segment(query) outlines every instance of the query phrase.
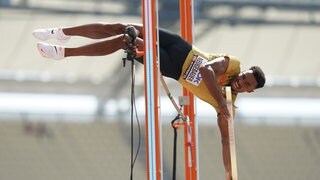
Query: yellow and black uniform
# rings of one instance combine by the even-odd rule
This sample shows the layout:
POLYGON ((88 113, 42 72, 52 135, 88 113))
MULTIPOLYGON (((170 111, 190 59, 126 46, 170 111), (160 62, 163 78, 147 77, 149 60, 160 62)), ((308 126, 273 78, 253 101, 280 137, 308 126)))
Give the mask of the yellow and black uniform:
MULTIPOLYGON (((159 44, 160 66, 160 70, 163 76, 169 77, 178 80, 180 76, 182 69, 182 67, 189 53, 192 49, 192 45, 183 39, 178 35, 164 29, 160 28, 159 31, 159 44)), ((143 63, 143 57, 139 58, 136 59, 141 63, 143 63)))
MULTIPOLYGON (((218 57, 225 56, 221 55, 210 54, 202 52, 183 39, 178 35, 168 31, 164 29, 159 29, 159 43, 160 65, 160 70, 163 75, 174 79, 180 82, 183 86, 189 90, 196 96, 206 102, 210 104, 218 111, 218 106, 216 101, 210 94, 201 77, 198 70, 201 64, 207 61, 210 61, 218 57)), ((230 61, 226 73, 218 78, 218 83, 220 87, 224 86, 229 84, 231 79, 239 74, 240 70, 240 65, 239 60, 235 57, 229 55, 230 61)), ((141 57, 136 60, 143 63, 143 58, 141 57)), ((233 94, 233 101, 235 100, 236 96, 233 94)))
MULTIPOLYGON (((219 113, 217 102, 211 95, 208 89, 205 84, 202 80, 199 70, 200 65, 208 61, 212 61, 216 58, 226 56, 221 54, 217 55, 218 54, 210 54, 202 52, 196 48, 194 46, 189 53, 186 59, 182 68, 182 72, 180 76, 179 81, 183 86, 193 93, 197 97, 213 106, 219 113)), ((236 76, 240 73, 240 62, 236 57, 232 56, 228 56, 230 59, 228 67, 226 73, 216 78, 218 82, 219 88, 224 86, 229 85, 231 79, 236 76)), ((236 99, 236 95, 233 95, 233 102, 236 99)))

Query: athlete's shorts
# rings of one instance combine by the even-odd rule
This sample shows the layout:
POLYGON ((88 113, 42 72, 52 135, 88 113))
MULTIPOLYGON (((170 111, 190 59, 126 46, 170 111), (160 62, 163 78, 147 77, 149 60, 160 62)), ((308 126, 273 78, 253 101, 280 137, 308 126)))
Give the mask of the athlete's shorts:
MULTIPOLYGON (((159 40, 160 48, 159 46, 160 56, 160 70, 162 74, 162 75, 178 80, 181 74, 183 65, 187 56, 192 49, 192 46, 178 35, 161 28, 159 30, 159 40)), ((141 63, 143 63, 143 57, 142 57, 135 59, 141 63)))

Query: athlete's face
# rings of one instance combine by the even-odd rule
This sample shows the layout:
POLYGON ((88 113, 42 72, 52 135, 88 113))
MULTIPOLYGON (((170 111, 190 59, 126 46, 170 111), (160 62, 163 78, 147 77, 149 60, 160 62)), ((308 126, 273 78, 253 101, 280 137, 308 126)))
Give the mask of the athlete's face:
POLYGON ((232 90, 236 93, 249 92, 253 92, 256 86, 257 86, 257 82, 253 74, 253 71, 251 70, 247 70, 242 72, 237 76, 237 77, 232 80, 231 85, 232 90))

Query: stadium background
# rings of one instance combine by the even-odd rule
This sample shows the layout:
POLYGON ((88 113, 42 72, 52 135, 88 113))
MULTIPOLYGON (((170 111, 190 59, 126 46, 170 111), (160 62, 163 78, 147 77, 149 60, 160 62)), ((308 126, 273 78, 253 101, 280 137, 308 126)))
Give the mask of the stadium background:
MULTIPOLYGON (((130 67, 122 68, 121 58, 125 55, 120 51, 110 56, 100 57, 77 57, 62 61, 52 61, 42 58, 36 50, 36 39, 30 34, 34 29, 47 27, 70 26, 93 22, 141 22, 140 0, 133 0, 0 0, 0 50, 0 180, 39 179, 82 180, 93 179, 129 179, 130 165, 130 127, 129 123, 130 101, 130 67)), ((320 0, 224 0, 195 0, 195 45, 208 52, 233 54, 241 59, 243 69, 257 64, 264 69, 267 76, 266 87, 252 94, 239 95, 237 105, 239 106, 235 124, 239 178, 247 180, 299 180, 303 179, 314 180, 319 179, 320 155, 320 73, 319 48, 320 0)), ((200 179, 224 179, 219 130, 216 125, 216 119, 211 107, 197 100, 197 118, 199 122, 200 179)), ((164 179, 171 179, 173 133, 169 122, 175 115, 174 110, 164 96, 162 102, 163 135, 163 169, 164 179)), ((179 32, 178 0, 159 0, 159 13, 160 26, 179 32)), ((136 95, 140 121, 143 127, 143 69, 141 65, 137 65, 136 95)), ((142 147, 135 168, 134 179, 145 179, 144 130, 142 126, 142 147)), ((182 142, 180 133, 177 179, 184 179, 182 142)), ((93 41, 75 36, 66 46, 79 46, 93 41)), ((175 97, 181 96, 181 87, 171 80, 166 79, 175 97)), ((59 44, 56 40, 48 42, 59 44)))

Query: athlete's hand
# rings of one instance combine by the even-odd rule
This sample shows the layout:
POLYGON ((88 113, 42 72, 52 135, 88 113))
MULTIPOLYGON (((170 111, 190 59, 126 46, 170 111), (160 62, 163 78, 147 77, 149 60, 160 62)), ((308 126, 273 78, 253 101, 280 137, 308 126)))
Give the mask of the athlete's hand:
POLYGON ((232 180, 232 177, 230 172, 226 172, 226 180, 232 180))

